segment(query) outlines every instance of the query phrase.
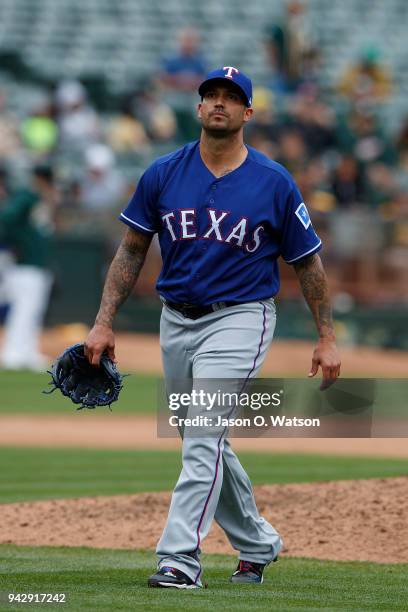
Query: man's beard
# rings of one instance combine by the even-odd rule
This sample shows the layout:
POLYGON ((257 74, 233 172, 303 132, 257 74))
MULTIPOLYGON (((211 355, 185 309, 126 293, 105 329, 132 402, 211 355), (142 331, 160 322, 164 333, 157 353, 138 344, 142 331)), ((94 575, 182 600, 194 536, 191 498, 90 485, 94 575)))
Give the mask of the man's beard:
POLYGON ((241 127, 231 128, 217 128, 209 127, 203 124, 202 123, 202 128, 205 133, 209 136, 215 139, 224 139, 240 131, 241 127))

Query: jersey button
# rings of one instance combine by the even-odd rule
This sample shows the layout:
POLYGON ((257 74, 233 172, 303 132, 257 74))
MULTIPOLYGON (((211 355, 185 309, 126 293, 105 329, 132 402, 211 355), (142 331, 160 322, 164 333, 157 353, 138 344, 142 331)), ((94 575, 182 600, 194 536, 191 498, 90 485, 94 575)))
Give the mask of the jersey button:
POLYGON ((216 184, 215 186, 214 184, 212 187, 213 190, 216 190, 217 188, 216 184))
POLYGON ((210 204, 213 204, 214 203, 214 199, 212 198, 209 200, 210 204))

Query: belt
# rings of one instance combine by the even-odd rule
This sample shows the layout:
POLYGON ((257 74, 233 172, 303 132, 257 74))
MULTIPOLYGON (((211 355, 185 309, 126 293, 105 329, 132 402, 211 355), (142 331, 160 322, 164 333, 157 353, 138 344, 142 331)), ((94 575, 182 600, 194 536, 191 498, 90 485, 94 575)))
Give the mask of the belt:
POLYGON ((163 300, 164 304, 170 308, 178 312, 186 318, 195 320, 200 318, 208 314, 230 307, 240 304, 238 302, 227 301, 221 302, 217 302, 213 304, 205 306, 203 305, 197 305, 186 303, 175 303, 163 300))

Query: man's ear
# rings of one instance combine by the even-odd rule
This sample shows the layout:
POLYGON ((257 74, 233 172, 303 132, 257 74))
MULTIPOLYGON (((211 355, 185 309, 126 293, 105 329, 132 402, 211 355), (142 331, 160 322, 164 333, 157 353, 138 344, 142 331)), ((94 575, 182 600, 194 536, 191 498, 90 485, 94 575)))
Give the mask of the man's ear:
POLYGON ((244 118, 244 122, 247 122, 252 118, 253 114, 253 108, 250 107, 245 109, 244 118))
POLYGON ((197 115, 200 119, 201 117, 201 113, 202 103, 198 103, 197 108, 197 115))

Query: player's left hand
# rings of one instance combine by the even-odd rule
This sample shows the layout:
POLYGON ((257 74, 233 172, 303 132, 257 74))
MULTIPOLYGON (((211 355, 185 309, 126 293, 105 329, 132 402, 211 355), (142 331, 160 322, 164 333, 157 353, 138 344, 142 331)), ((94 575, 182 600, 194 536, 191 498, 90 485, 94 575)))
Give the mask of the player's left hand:
POLYGON ((340 374, 340 370, 341 362, 339 353, 334 339, 324 337, 319 339, 316 347, 315 347, 312 359, 312 366, 308 377, 314 377, 317 373, 320 365, 322 370, 323 378, 320 390, 324 390, 331 386, 336 381, 340 374))

